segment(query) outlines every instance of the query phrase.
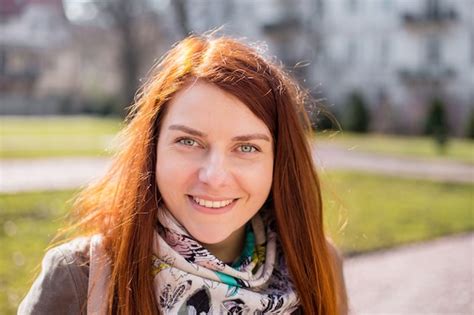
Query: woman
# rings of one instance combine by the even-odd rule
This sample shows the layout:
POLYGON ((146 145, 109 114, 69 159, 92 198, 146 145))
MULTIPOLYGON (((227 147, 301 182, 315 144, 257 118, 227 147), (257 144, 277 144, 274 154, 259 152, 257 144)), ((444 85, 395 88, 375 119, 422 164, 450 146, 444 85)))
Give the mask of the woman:
POLYGON ((305 133, 309 125, 303 110, 304 95, 293 81, 277 66, 267 61, 255 50, 233 39, 192 36, 179 43, 163 58, 138 96, 123 134, 124 144, 107 175, 99 182, 85 189, 77 199, 74 229, 81 237, 51 250, 45 256, 41 273, 20 307, 19 314, 89 313, 94 314, 286 314, 345 314, 347 310, 341 262, 336 250, 327 242, 323 229, 323 218, 320 188, 305 133))

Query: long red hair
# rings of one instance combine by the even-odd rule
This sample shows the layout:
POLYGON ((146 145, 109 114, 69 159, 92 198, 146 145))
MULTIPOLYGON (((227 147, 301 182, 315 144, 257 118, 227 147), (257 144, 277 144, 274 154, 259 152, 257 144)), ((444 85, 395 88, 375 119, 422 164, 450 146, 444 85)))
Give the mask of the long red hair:
POLYGON ((332 259, 327 244, 323 228, 323 209, 319 182, 314 166, 306 133, 311 128, 303 107, 305 95, 295 82, 277 65, 264 59, 258 51, 236 40, 224 37, 192 36, 183 40, 173 47, 155 67, 150 77, 137 96, 122 134, 123 144, 106 176, 96 183, 83 190, 76 200, 73 226, 80 235, 104 234, 105 245, 113 263, 109 293, 109 312, 116 314, 155 314, 160 312, 154 297, 152 276, 150 271, 153 235, 158 202, 161 197, 155 181, 156 146, 162 121, 169 101, 190 79, 199 79, 213 84, 240 99, 259 118, 266 124, 273 136, 275 146, 273 187, 267 203, 273 210, 283 251, 305 314, 339 314, 337 302, 337 283, 332 259))

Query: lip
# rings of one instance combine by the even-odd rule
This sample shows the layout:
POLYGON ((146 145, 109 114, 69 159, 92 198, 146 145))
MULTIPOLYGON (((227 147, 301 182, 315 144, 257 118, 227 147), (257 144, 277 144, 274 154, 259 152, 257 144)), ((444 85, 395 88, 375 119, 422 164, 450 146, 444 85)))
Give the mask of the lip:
MULTIPOLYGON (((200 205, 193 200, 193 196, 187 195, 188 200, 192 207, 193 208, 199 212, 206 214, 210 214, 215 215, 222 214, 231 211, 235 205, 238 198, 228 198, 227 200, 231 199, 233 199, 232 203, 224 207, 218 208, 208 208, 200 205)), ((217 201, 226 200, 226 199, 221 198, 219 199, 215 199, 206 197, 194 196, 201 199, 205 199, 211 201, 217 201)))

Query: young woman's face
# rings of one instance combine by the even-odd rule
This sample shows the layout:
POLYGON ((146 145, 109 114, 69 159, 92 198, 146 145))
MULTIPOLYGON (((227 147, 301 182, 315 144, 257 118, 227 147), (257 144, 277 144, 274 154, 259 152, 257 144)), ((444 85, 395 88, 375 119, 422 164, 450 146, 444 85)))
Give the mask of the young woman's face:
POLYGON ((198 81, 176 94, 170 103, 161 126, 157 149, 156 177, 159 190, 166 206, 174 216, 188 231, 192 236, 202 243, 217 244, 242 231, 245 225, 261 208, 268 196, 271 188, 273 169, 273 146, 271 133, 264 123, 253 114, 241 101, 213 85, 198 81))

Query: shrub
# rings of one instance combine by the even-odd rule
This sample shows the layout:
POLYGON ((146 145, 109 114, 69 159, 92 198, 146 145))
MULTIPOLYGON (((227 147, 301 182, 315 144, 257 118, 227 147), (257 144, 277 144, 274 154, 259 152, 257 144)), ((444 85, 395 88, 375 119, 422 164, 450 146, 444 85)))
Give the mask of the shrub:
POLYGON ((443 152, 446 146, 448 138, 448 129, 447 116, 444 104, 442 100, 437 98, 432 101, 428 110, 427 116, 425 124, 425 134, 433 136, 437 144, 440 151, 443 152))
POLYGON ((308 115, 311 122, 312 129, 316 131, 333 130, 340 130, 340 124, 338 120, 338 114, 334 111, 330 111, 326 106, 318 105, 308 111, 308 115))
POLYGON ((362 95, 358 92, 354 92, 349 95, 348 100, 346 106, 346 110, 344 114, 343 127, 345 130, 364 133, 369 130, 370 120, 370 115, 368 107, 362 95))
POLYGON ((466 136, 471 139, 474 139, 474 106, 472 106, 470 112, 468 119, 466 131, 466 136))
POLYGON ((90 114, 102 116, 123 116, 123 108, 120 107, 117 98, 110 96, 103 96, 94 98, 89 98, 84 102, 83 113, 90 114))

